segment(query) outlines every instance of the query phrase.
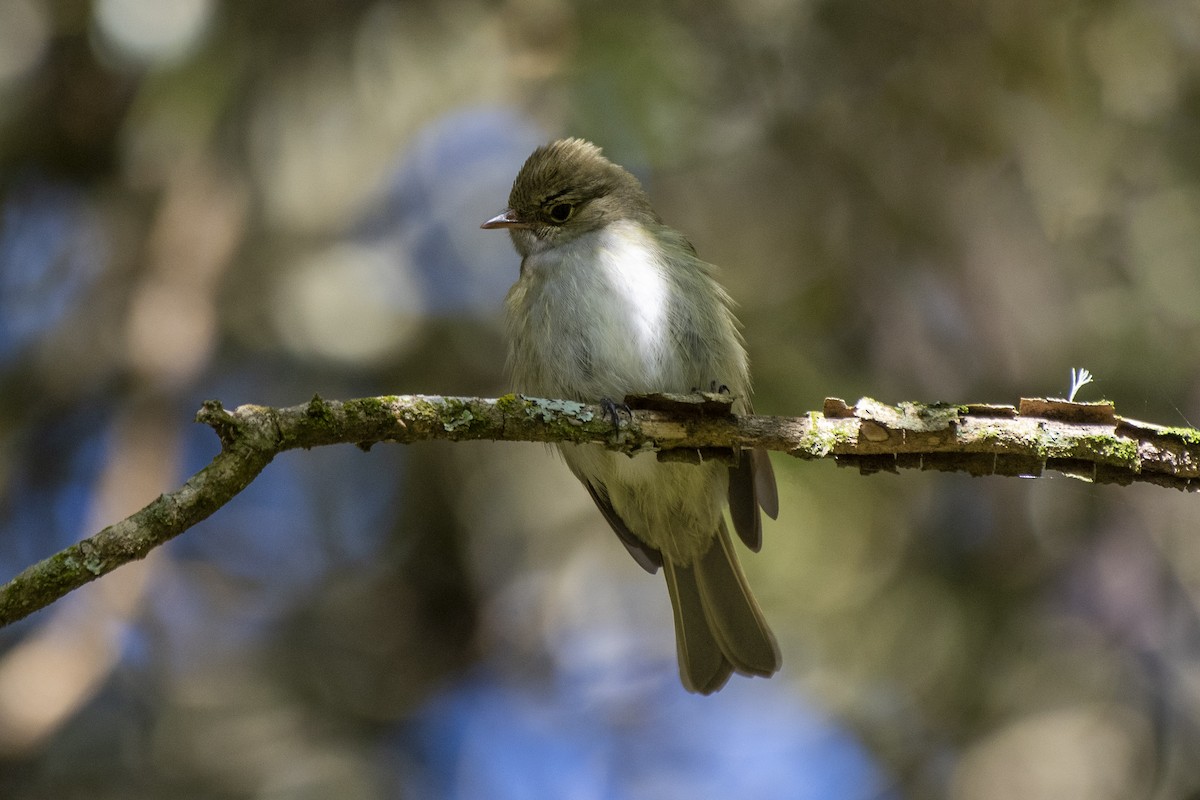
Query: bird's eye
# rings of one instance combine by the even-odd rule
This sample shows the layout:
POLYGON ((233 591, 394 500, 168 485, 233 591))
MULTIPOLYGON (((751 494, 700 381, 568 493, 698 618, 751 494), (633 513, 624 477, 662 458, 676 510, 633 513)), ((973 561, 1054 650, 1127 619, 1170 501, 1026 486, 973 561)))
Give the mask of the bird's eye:
POLYGON ((569 203, 557 203, 549 208, 548 215, 553 222, 558 223, 564 223, 571 217, 574 211, 574 206, 569 203))

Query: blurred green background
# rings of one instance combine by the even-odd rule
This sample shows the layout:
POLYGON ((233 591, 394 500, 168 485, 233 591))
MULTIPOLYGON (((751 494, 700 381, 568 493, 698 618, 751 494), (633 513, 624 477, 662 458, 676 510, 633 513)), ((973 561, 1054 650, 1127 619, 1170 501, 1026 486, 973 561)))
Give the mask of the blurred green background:
MULTIPOLYGON (((4 0, 0 12, 0 558, 4 577, 132 512, 206 463, 218 443, 190 418, 203 399, 275 404, 386 393, 496 394, 505 390, 500 303, 518 268, 507 239, 477 227, 504 206, 511 178, 534 146, 562 134, 588 137, 642 178, 662 217, 688 235, 740 304, 762 413, 804 414, 827 396, 1013 403, 1021 396, 1065 394, 1072 366, 1097 374, 1080 399, 1113 399, 1120 414, 1171 425, 1200 424, 1200 6, 1190 0, 1079 2, 864 0, 657 2, 290 0, 4 0)), ((1029 481, 914 473, 872 477, 775 456, 783 507, 760 555, 742 559, 781 641, 786 666, 772 681, 737 679, 712 699, 687 696, 678 685, 667 592, 632 563, 562 463, 536 444, 435 444, 289 453, 203 526, 0 634, 0 796, 7 798, 736 798, 1186 798, 1200 796, 1200 538, 1196 498, 1154 487, 1097 487, 1053 475, 1029 481)))

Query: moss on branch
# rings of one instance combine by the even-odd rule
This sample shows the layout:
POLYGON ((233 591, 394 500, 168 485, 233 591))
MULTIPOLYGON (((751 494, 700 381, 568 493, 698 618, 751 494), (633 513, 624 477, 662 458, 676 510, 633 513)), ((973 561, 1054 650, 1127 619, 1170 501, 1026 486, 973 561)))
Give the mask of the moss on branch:
POLYGON ((1119 417, 1111 403, 1076 403, 1038 398, 1021 400, 1020 405, 903 403, 895 407, 865 398, 851 406, 838 399, 826 399, 823 410, 796 417, 734 416, 728 394, 628 396, 614 426, 612 408, 568 400, 531 398, 512 394, 493 399, 417 395, 383 396, 340 401, 313 397, 308 403, 283 409, 246 404, 230 411, 214 400, 205 403, 195 418, 216 432, 222 451, 177 491, 161 495, 135 514, 31 566, 0 587, 0 626, 20 619, 123 564, 138 559, 217 511, 256 478, 279 452, 348 442, 366 448, 381 442, 493 440, 592 443, 628 454, 656 451, 663 460, 692 460, 742 448, 759 447, 806 459, 834 458, 840 466, 857 467, 865 474, 913 469, 966 472, 973 475, 1039 476, 1047 469, 1095 482, 1126 484, 1140 481, 1187 491, 1200 490, 1200 430, 1165 427, 1119 417))

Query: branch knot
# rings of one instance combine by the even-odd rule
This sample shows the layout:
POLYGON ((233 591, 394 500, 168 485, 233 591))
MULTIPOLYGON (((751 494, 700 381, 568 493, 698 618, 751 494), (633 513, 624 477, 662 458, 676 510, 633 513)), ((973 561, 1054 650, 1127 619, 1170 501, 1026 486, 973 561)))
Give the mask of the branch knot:
POLYGON ((195 421, 207 425, 212 428, 220 440, 223 450, 229 450, 241 434, 243 427, 243 423, 237 416, 225 409, 219 400, 211 399, 204 401, 200 410, 196 413, 195 421))

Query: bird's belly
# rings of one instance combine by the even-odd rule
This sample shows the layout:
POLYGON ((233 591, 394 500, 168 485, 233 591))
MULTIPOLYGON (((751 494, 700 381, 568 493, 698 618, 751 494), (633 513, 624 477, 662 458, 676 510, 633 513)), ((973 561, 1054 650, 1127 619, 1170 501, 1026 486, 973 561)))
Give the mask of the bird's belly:
POLYGON ((642 453, 632 457, 610 451, 596 445, 560 445, 562 453, 576 475, 593 485, 603 487, 613 508, 630 529, 642 540, 677 563, 690 563, 707 549, 721 518, 728 477, 726 465, 716 462, 702 464, 660 463, 654 453, 642 453))

